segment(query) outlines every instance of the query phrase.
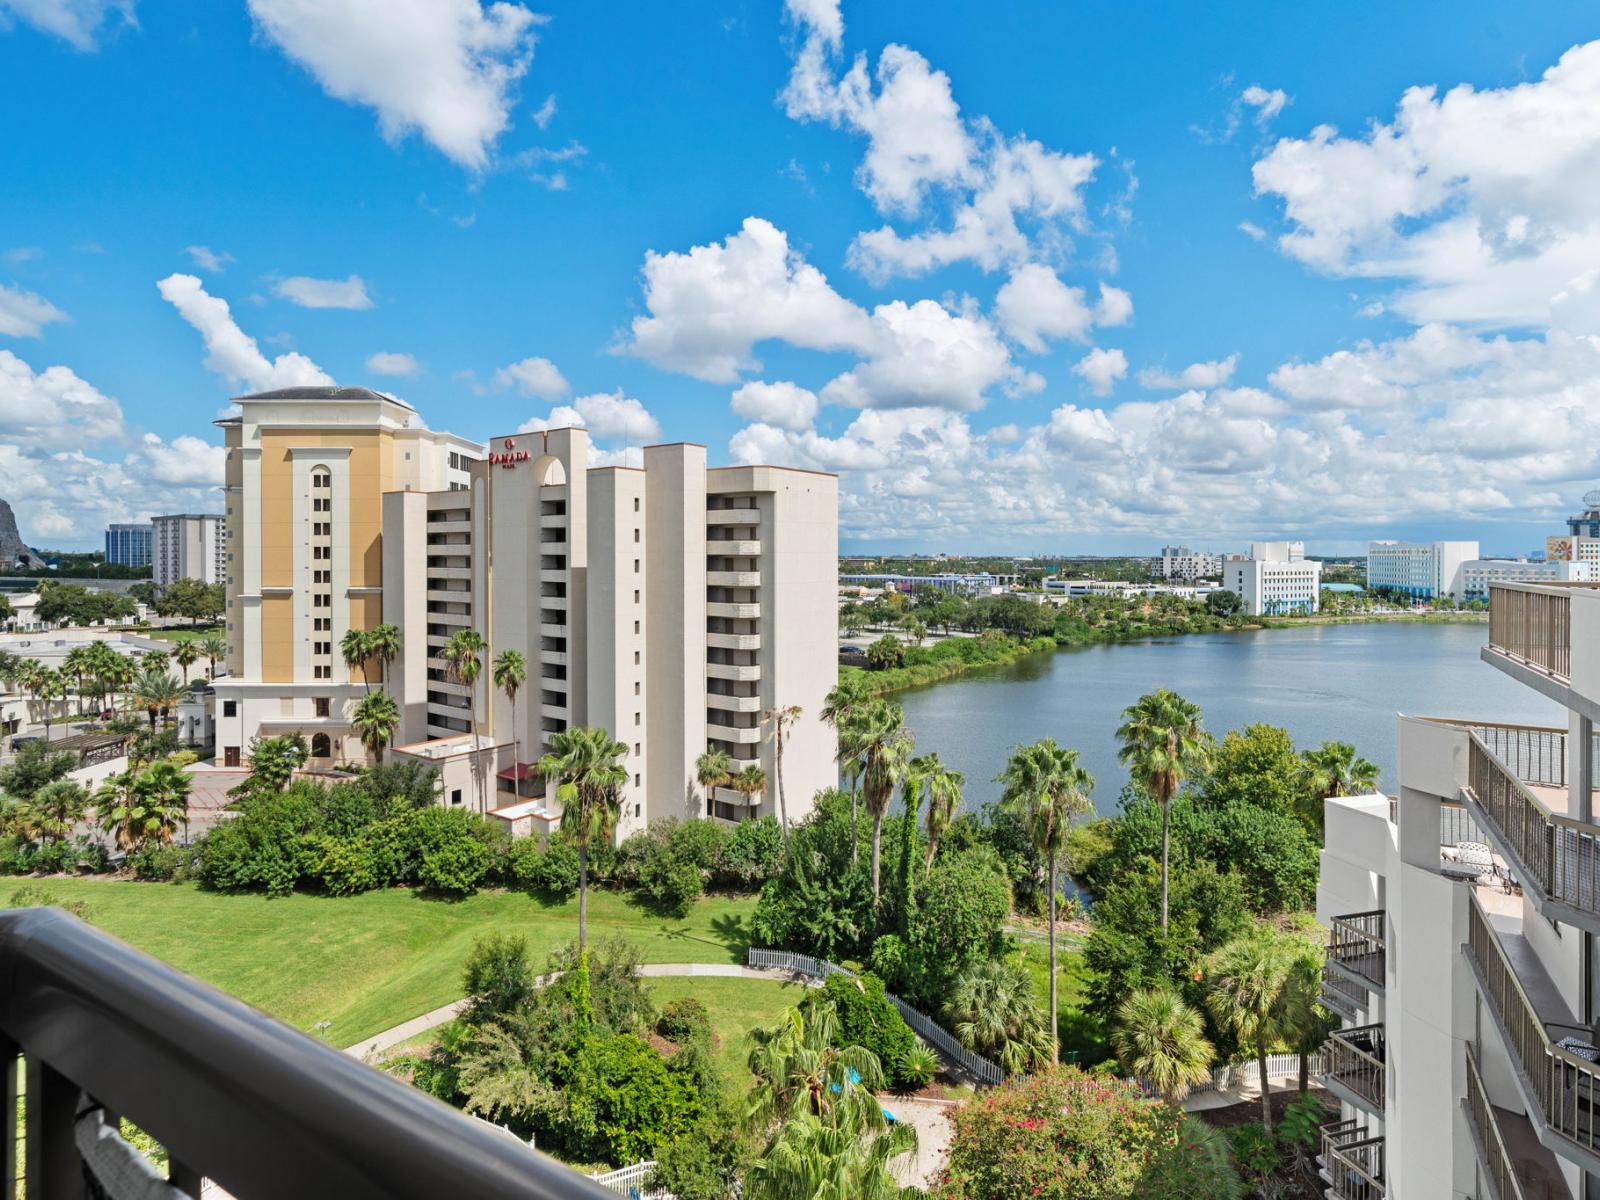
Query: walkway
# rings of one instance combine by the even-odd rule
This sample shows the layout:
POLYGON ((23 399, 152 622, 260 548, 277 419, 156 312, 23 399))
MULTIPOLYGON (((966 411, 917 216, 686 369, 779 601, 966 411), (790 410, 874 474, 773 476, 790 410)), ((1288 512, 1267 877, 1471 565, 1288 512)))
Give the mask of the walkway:
MULTIPOLYGON (((783 969, 760 969, 736 964, 687 963, 683 964, 642 964, 637 973, 645 978, 680 977, 724 977, 802 983, 808 986, 820 986, 820 982, 783 969)), ((344 1053, 353 1057, 365 1059, 410 1040, 457 1017, 468 1002, 462 999, 411 1019, 346 1048, 344 1053)), ((556 976, 541 976, 537 981, 539 987, 547 986, 556 976)))

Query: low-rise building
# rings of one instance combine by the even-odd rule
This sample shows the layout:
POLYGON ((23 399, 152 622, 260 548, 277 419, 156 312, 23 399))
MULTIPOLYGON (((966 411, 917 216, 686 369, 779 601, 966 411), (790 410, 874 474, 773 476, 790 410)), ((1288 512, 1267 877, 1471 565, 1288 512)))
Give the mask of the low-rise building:
POLYGON ((1473 541, 1442 541, 1423 543, 1396 541, 1374 541, 1369 546, 1367 558, 1367 588, 1399 592, 1416 599, 1429 600, 1444 596, 1460 601, 1466 597, 1465 565, 1480 558, 1479 542, 1473 541))
POLYGON ((924 587, 965 595, 986 595, 995 594, 1016 583, 1018 576, 1002 576, 985 573, 963 574, 944 573, 928 575, 868 574, 843 574, 839 576, 839 584, 897 591, 909 593, 924 587))
POLYGON ((1215 579, 1220 577, 1223 565, 1223 555, 1195 551, 1185 546, 1167 546, 1162 548, 1159 569, 1163 578, 1184 580, 1215 579))
POLYGON ((1322 563, 1305 558, 1303 542, 1252 542, 1248 558, 1229 557, 1223 563, 1223 588, 1240 596, 1246 613, 1254 616, 1269 615, 1315 614, 1319 607, 1322 563))
POLYGON ((1585 582, 1600 579, 1600 564, 1586 561, 1510 559, 1474 559, 1462 564, 1462 598, 1470 600, 1486 600, 1493 585, 1499 583, 1554 583, 1585 582))

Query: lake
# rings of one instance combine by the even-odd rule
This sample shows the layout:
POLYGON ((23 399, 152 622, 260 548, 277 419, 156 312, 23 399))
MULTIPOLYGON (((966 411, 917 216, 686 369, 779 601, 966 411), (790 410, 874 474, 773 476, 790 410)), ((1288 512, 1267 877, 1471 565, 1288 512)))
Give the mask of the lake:
POLYGON ((975 808, 999 794, 995 779, 1013 746, 1048 736, 1080 752, 1080 760, 1097 780, 1093 798, 1101 812, 1113 812, 1127 775, 1116 759, 1115 733, 1122 710, 1141 695, 1164 685, 1201 706, 1206 728, 1217 734, 1258 721, 1285 727, 1301 749, 1330 740, 1348 741, 1381 768, 1383 790, 1396 791, 1396 714, 1423 715, 1565 726, 1563 710, 1480 661, 1487 623, 1374 622, 1181 637, 1062 650, 897 694, 922 753, 933 750, 967 775, 967 806, 975 808))

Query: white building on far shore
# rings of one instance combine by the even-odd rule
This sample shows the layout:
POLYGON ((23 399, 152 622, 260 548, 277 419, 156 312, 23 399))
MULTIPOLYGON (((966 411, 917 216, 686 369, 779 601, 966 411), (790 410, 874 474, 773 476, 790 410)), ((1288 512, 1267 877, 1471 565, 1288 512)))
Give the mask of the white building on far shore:
POLYGON ((1600 563, 1568 561, 1538 561, 1523 559, 1476 559, 1462 564, 1463 599, 1484 600, 1488 598, 1490 586, 1497 583, 1552 583, 1585 582, 1600 579, 1600 563))
POLYGON ((1223 565, 1223 587, 1241 597, 1246 612, 1250 615, 1314 614, 1319 608, 1322 563, 1305 558, 1303 542, 1252 542, 1249 558, 1228 558, 1223 565))
POLYGON ((1176 579, 1191 581, 1202 579, 1217 579, 1222 575, 1223 555, 1195 551, 1185 546, 1166 546, 1162 548, 1159 568, 1162 578, 1169 580, 1176 579))
POLYGON ((1415 599, 1431 599, 1447 596, 1459 601, 1465 597, 1466 588, 1463 568, 1469 562, 1479 559, 1480 547, 1478 541, 1441 541, 1426 543, 1394 541, 1374 541, 1369 546, 1367 558, 1367 589, 1383 588, 1403 593, 1415 599))

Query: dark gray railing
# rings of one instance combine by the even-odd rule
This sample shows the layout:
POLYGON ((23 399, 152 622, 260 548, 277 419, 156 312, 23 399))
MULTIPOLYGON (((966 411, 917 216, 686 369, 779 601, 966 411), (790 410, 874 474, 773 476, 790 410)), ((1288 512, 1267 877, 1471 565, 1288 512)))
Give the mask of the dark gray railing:
POLYGON ((6 1194, 41 1200, 85 1195, 85 1180, 107 1156, 132 1161, 133 1153, 116 1133, 120 1115, 144 1130, 168 1151, 170 1185, 181 1195, 198 1196, 204 1178, 241 1197, 431 1198, 445 1196, 531 1200, 606 1200, 611 1194, 496 1128, 467 1116, 56 910, 39 908, 0 912, 0 1058, 6 1065, 0 1111, 17 1109, 19 1055, 26 1068, 24 1127, 26 1191, 16 1189, 16 1141, 0 1138, 6 1194))
POLYGON ((1382 1200, 1385 1194, 1384 1173, 1384 1141, 1382 1137, 1370 1137, 1357 1121, 1347 1120, 1320 1127, 1322 1138, 1322 1172, 1330 1185, 1327 1194, 1335 1200, 1382 1200))
POLYGON ((1513 1159, 1506 1145, 1482 1080, 1473 1046, 1469 1041, 1465 1049, 1467 1071, 1465 1105, 1468 1116, 1477 1134, 1482 1169, 1489 1182, 1494 1200, 1526 1200, 1524 1191, 1513 1167, 1513 1159))
POLYGON ((1324 1047, 1324 1074, 1327 1079, 1337 1081, 1381 1112, 1385 1105, 1386 1046, 1384 1025, 1376 1024, 1341 1030, 1330 1036, 1324 1047))
POLYGON ((1489 644, 1492 649, 1543 671, 1564 681, 1571 676, 1570 596, 1553 591, 1536 591, 1491 584, 1489 644))
POLYGON ((1327 950, 1327 959, 1358 975, 1380 990, 1385 984, 1385 918, 1382 909, 1331 918, 1327 950))

